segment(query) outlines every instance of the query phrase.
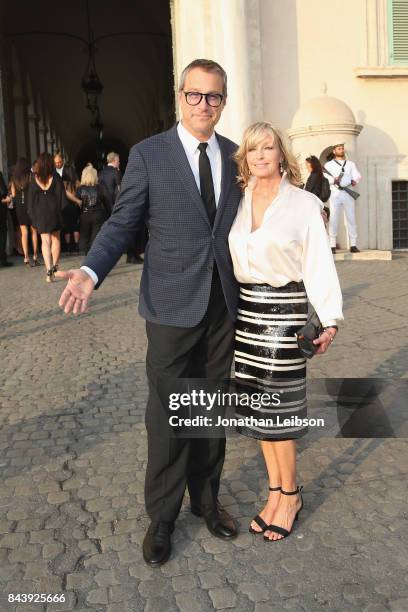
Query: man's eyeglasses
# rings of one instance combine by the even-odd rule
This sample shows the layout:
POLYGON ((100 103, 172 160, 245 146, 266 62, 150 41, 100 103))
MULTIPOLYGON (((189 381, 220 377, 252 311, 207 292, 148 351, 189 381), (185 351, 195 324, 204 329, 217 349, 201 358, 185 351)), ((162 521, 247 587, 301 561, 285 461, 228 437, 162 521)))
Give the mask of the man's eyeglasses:
POLYGON ((190 105, 195 106, 199 104, 204 97, 208 106, 215 107, 219 107, 222 102, 224 97, 222 94, 214 93, 209 93, 205 94, 197 92, 183 92, 186 98, 186 102, 190 105))

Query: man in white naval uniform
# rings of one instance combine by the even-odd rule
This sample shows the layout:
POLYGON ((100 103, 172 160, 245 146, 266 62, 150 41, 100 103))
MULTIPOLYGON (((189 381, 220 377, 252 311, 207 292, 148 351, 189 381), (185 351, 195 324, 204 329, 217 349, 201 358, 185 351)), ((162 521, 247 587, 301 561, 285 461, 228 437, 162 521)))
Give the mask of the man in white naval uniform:
POLYGON ((353 161, 346 159, 345 152, 344 143, 333 145, 333 158, 325 164, 324 168, 328 171, 327 177, 331 185, 330 207, 331 211, 329 226, 329 235, 332 254, 336 254, 336 240, 337 236, 339 219, 341 214, 342 207, 344 207, 350 243, 350 252, 355 253, 360 252, 356 245, 357 237, 357 231, 355 215, 355 202, 353 197, 338 187, 353 187, 358 184, 362 177, 353 161))

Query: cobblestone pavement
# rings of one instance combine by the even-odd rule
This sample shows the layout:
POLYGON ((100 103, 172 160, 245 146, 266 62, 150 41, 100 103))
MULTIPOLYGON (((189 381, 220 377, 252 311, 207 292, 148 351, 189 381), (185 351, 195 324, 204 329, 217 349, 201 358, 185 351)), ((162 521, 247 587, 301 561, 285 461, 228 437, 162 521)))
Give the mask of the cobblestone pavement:
MULTIPOLYGON (((250 518, 262 507, 267 488, 263 462, 256 441, 236 436, 228 440, 221 501, 239 521, 242 533, 233 543, 212 538, 201 521, 189 512, 187 498, 176 525, 171 560, 159 569, 149 569, 143 562, 140 547, 148 522, 143 503, 143 485, 146 456, 146 439, 143 421, 146 396, 144 323, 136 313, 138 280, 142 269, 120 262, 94 297, 89 314, 79 318, 64 316, 56 305, 63 283, 45 284, 44 268, 25 270, 21 264, 0 271, 1 408, 0 467, 0 549, 1 611, 31 612, 63 610, 121 612, 145 610, 151 612, 228 610, 260 612, 318 610, 382 612, 408 611, 407 493, 408 439, 317 439, 307 436, 299 442, 299 482, 304 484, 305 509, 291 538, 269 545, 246 531, 250 518), (7 593, 65 593, 65 603, 39 604, 7 603, 7 593)), ((340 262, 338 266, 345 297, 346 324, 327 355, 312 360, 309 372, 312 377, 408 377, 407 317, 408 293, 408 256, 400 254, 392 262, 340 262)), ((63 261, 63 268, 80 264, 77 258, 63 261)))

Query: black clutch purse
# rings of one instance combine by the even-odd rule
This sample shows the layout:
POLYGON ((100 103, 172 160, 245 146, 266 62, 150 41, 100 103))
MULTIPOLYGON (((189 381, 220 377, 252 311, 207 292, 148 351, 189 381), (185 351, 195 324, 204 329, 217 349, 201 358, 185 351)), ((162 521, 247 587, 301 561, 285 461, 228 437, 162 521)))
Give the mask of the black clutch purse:
POLYGON ((318 345, 313 344, 313 340, 319 337, 323 330, 323 327, 317 313, 313 310, 310 314, 305 325, 296 332, 298 346, 302 355, 308 359, 312 358, 318 348, 318 345))

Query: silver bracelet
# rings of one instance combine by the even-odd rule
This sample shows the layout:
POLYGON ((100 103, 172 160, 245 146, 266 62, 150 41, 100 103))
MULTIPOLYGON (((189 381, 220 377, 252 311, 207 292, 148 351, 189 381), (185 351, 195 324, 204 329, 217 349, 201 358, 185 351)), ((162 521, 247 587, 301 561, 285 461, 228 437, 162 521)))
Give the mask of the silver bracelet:
POLYGON ((324 328, 322 333, 327 332, 330 337, 330 342, 331 344, 334 340, 335 336, 336 335, 329 331, 330 327, 325 327, 327 328, 324 328))

